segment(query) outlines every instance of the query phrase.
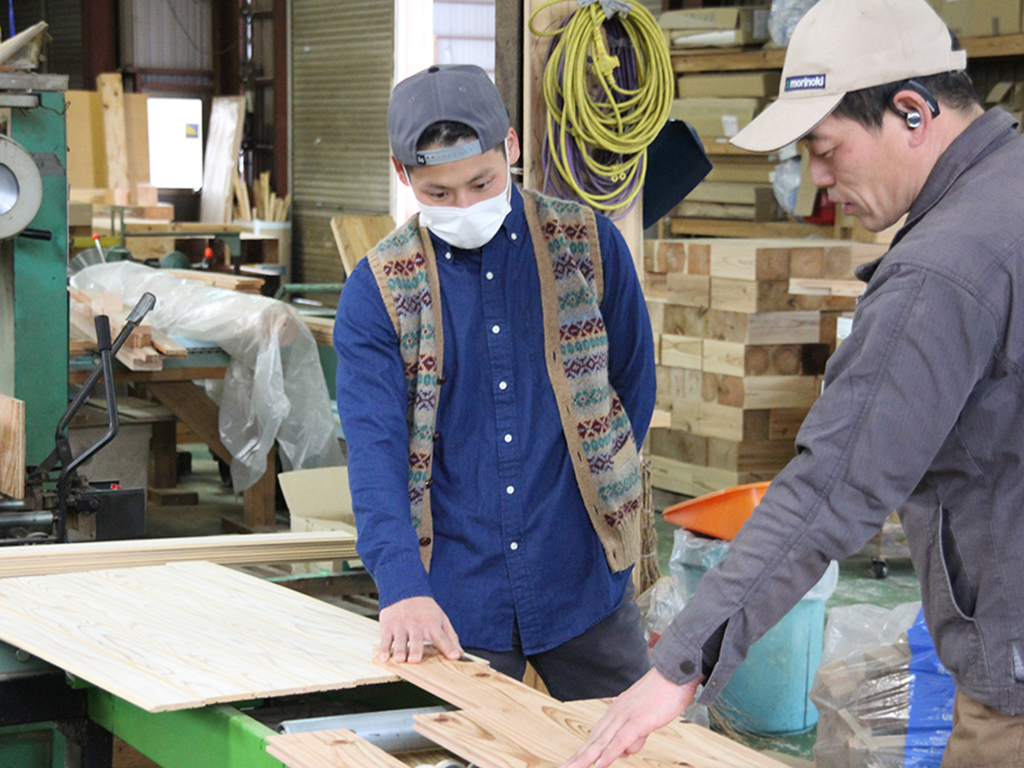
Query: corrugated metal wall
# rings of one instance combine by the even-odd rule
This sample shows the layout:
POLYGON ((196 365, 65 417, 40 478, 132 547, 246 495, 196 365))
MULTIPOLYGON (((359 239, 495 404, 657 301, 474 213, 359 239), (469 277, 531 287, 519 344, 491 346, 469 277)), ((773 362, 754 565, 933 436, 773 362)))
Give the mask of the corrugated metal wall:
POLYGON ((495 55, 495 9, 494 0, 434 0, 434 33, 436 37, 436 63, 475 64, 486 70, 493 80, 495 55))
MULTIPOLYGON (((38 72, 69 75, 69 89, 82 89, 84 80, 82 69, 82 13, 81 0, 16 0, 13 4, 15 15, 15 32, 21 32, 39 21, 46 21, 48 25, 47 33, 51 39, 44 42, 45 59, 41 62, 38 72)), ((9 36, 7 16, 4 12, 2 26, 5 38, 9 36)))
POLYGON ((292 73, 291 88, 293 151, 292 164, 293 220, 293 280, 305 282, 340 282, 343 272, 328 221, 337 213, 381 214, 389 211, 390 167, 386 115, 394 68, 394 0, 291 0, 292 73))
POLYGON ((122 64, 127 67, 196 70, 213 70, 212 19, 212 0, 121 0, 121 43, 122 64))

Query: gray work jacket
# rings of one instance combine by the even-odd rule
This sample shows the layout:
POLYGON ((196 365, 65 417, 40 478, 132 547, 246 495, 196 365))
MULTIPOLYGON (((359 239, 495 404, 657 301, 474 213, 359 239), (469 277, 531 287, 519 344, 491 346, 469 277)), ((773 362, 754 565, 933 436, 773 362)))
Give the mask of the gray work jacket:
POLYGON ((696 594, 654 648, 654 665, 668 678, 680 684, 711 668, 701 701, 711 702, 746 655, 746 648, 779 620, 821 576, 830 561, 854 554, 873 536, 892 509, 899 509, 922 590, 925 616, 940 658, 963 693, 1004 713, 1024 713, 1024 142, 1008 113, 994 109, 973 122, 939 158, 887 255, 857 271, 868 286, 857 307, 851 333, 828 363, 824 390, 797 436, 798 454, 771 485, 761 504, 731 545, 726 561, 703 577, 696 594))

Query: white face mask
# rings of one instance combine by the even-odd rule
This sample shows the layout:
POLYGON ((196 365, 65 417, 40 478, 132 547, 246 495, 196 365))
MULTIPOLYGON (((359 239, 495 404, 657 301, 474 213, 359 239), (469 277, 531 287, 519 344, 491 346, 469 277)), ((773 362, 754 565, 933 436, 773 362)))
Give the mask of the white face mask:
POLYGON ((506 149, 506 164, 507 178, 506 187, 503 193, 465 208, 446 206, 436 206, 420 205, 420 224, 426 227, 438 237, 454 247, 465 249, 473 249, 480 248, 492 239, 511 210, 510 199, 511 179, 509 157, 506 149))

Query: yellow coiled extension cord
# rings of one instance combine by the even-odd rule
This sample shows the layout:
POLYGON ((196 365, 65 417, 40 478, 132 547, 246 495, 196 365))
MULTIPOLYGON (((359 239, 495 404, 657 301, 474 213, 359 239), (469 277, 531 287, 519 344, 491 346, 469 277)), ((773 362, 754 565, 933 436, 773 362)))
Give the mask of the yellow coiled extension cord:
POLYGON ((542 10, 565 0, 552 0, 539 6, 530 16, 529 31, 539 37, 558 37, 545 67, 542 86, 547 109, 546 140, 550 158, 558 175, 581 201, 600 211, 625 213, 632 208, 642 187, 646 169, 646 149, 667 122, 674 96, 674 77, 667 42, 656 20, 645 7, 632 0, 624 0, 633 8, 620 19, 636 57, 636 89, 620 88, 613 75, 620 63, 617 56, 610 55, 602 29, 606 16, 598 1, 577 10, 562 28, 543 32, 534 28, 534 19, 542 10), (569 142, 574 139, 586 166, 586 174, 573 173, 569 142), (604 150, 620 157, 608 165, 595 159, 595 150, 604 150), (577 175, 604 177, 603 192, 577 175))

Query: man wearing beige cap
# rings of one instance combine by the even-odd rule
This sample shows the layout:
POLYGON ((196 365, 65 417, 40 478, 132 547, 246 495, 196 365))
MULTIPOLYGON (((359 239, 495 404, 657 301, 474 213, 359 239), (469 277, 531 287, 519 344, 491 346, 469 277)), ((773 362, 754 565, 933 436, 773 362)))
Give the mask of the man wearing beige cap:
POLYGON ((788 48, 778 100, 732 140, 751 151, 770 151, 802 138, 809 145, 811 178, 845 211, 876 232, 908 216, 886 256, 857 270, 868 286, 858 304, 851 333, 828 363, 824 390, 797 436, 798 455, 776 478, 722 563, 704 576, 692 601, 681 611, 653 651, 654 669, 618 698, 567 768, 604 767, 620 755, 638 750, 649 733, 679 715, 704 684, 699 701, 713 702, 753 643, 788 612, 824 572, 830 561, 856 553, 898 507, 921 585, 924 615, 938 654, 957 686, 953 728, 942 766, 1024 766, 1024 561, 1024 141, 1011 117, 1000 109, 984 113, 965 73, 966 56, 925 0, 821 0, 798 24, 788 48))

